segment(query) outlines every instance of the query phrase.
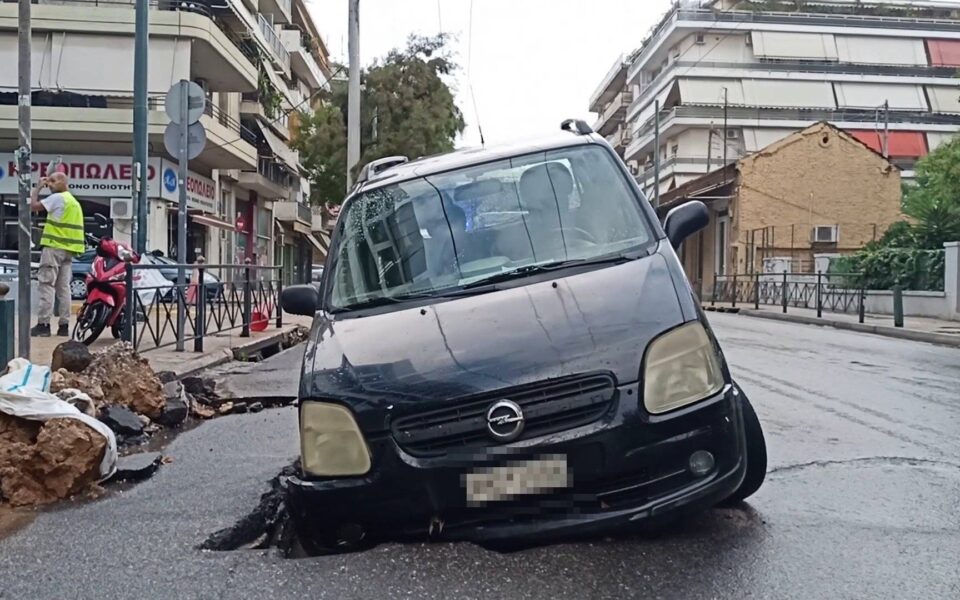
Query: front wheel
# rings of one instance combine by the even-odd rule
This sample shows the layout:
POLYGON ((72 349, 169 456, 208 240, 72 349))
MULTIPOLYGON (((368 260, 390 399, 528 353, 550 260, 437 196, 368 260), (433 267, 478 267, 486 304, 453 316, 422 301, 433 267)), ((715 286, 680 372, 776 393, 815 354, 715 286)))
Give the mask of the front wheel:
POLYGON ((104 302, 95 302, 92 304, 84 304, 81 308, 77 316, 77 322, 74 328, 73 335, 73 339, 87 345, 92 344, 101 334, 107 323, 111 310, 104 302))
POLYGON ((744 396, 743 401, 743 416, 746 439, 746 452, 747 470, 744 480, 734 493, 719 504, 723 506, 732 506, 744 500, 756 492, 761 486, 764 481, 767 467, 767 456, 764 436, 760 422, 750 402, 744 396))

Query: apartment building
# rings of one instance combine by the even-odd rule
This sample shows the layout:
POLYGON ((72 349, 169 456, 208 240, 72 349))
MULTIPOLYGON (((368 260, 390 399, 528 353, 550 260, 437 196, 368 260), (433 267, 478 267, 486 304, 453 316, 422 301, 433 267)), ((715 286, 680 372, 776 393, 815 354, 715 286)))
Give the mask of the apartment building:
MULTIPOLYGON (((212 2, 150 1, 149 19, 148 208, 147 247, 175 257, 179 234, 187 236, 188 262, 202 255, 211 263, 252 261, 258 264, 283 264, 287 281, 308 277, 311 253, 324 242, 315 235, 309 204, 309 184, 301 174, 297 153, 289 148, 294 129, 289 117, 299 108, 309 108, 311 98, 330 78, 327 51, 302 0, 216 0, 212 2), (177 231, 178 186, 175 160, 164 149, 163 135, 167 122, 163 99, 170 86, 181 79, 193 80, 206 91, 208 102, 201 120, 208 136, 204 152, 190 162, 187 188, 189 223, 186 233, 177 231)), ((129 240, 131 181, 134 0, 39 0, 32 8, 32 126, 35 178, 44 175, 50 163, 59 160, 66 165, 73 189, 88 215, 96 213, 114 217, 115 237, 129 240)), ((12 68, 0 70, 0 240, 0 250, 16 248, 16 183, 13 151, 17 146, 17 4, 0 2, 0 60, 12 68)))
POLYGON ((660 191, 672 189, 695 177, 742 157, 817 121, 828 120, 891 159, 906 179, 912 178, 915 161, 960 130, 960 88, 956 75, 960 62, 960 2, 889 1, 881 3, 827 0, 817 2, 705 0, 675 3, 631 56, 618 58, 590 99, 590 109, 599 115, 595 127, 622 153, 644 190, 654 190, 654 157, 660 153, 660 191), (659 102, 659 145, 654 131, 659 102))

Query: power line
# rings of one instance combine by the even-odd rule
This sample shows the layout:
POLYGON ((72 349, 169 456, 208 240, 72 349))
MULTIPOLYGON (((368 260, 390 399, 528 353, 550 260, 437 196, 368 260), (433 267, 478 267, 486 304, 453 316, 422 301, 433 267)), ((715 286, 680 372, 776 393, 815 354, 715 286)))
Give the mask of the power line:
POLYGON ((437 6, 438 28, 438 33, 443 33, 442 19, 441 0, 437 0, 437 6))
POLYGON ((479 134, 481 146, 485 146, 485 142, 480 118, 472 83, 472 46, 473 38, 472 34, 473 22, 473 14, 474 2, 471 0, 468 24, 468 47, 467 70, 467 77, 469 90, 477 124, 478 134, 479 134))

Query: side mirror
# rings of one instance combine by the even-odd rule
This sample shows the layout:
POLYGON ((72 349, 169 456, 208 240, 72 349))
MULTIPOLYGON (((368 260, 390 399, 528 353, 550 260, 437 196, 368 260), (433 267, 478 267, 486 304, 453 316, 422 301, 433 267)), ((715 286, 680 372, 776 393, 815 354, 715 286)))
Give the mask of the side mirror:
POLYGON ((295 285, 283 289, 281 293, 280 302, 282 308, 285 312, 297 315, 309 316, 313 317, 319 307, 319 291, 314 285, 295 285))
POLYGON ((708 209, 701 201, 690 201, 674 208, 669 211, 664 221, 664 230, 674 249, 678 249, 681 243, 688 237, 706 227, 710 219, 708 209))
POLYGON ((94 213, 93 218, 97 225, 102 226, 100 227, 105 227, 110 224, 110 219, 104 215, 99 213, 94 213))

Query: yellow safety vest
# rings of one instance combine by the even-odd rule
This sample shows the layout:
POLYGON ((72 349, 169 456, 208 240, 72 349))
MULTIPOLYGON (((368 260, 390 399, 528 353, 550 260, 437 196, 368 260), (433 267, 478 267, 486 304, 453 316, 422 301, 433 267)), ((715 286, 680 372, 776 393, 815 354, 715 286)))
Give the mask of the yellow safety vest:
POLYGON ((77 255, 81 254, 85 251, 83 215, 82 209, 79 203, 71 193, 66 191, 61 193, 64 199, 64 210, 60 221, 56 221, 48 214, 39 245, 55 248, 62 249, 77 255))

